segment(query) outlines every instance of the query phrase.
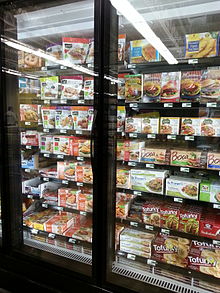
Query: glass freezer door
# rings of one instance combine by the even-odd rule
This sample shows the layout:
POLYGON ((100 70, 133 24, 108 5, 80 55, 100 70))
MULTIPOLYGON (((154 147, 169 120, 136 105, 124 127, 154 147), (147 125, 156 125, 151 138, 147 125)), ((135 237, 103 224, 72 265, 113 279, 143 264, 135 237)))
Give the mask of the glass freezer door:
POLYGON ((110 264, 108 268, 107 281, 138 292, 160 292, 164 289, 170 292, 220 292, 220 286, 220 181, 219 177, 220 165, 220 65, 219 48, 220 8, 219 1, 169 1, 110 0, 113 11, 118 10, 118 62, 114 64, 110 62, 110 66, 118 65, 117 100, 117 125, 115 125, 115 135, 117 139, 111 153, 115 154, 115 167, 112 171, 112 178, 116 177, 116 181, 112 188, 112 194, 108 194, 109 210, 108 216, 109 232, 108 246, 110 264))
POLYGON ((11 197, 13 232, 13 246, 20 247, 23 251, 68 267, 74 266, 74 270, 87 274, 91 274, 92 255, 92 241, 93 185, 93 171, 91 162, 94 155, 93 149, 94 97, 94 80, 97 75, 94 71, 94 0, 84 1, 54 1, 36 4, 32 1, 26 2, 23 7, 14 5, 4 6, 3 23, 1 34, 3 74, 5 90, 5 129, 9 179, 8 193, 11 197))

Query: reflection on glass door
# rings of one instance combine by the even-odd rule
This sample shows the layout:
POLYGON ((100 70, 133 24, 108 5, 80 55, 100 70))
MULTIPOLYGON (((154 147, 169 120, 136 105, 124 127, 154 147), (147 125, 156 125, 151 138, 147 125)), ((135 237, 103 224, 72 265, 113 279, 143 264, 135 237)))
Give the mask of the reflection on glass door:
POLYGON ((112 196, 115 218, 109 221, 116 224, 115 235, 115 255, 108 277, 109 282, 140 292, 145 292, 151 288, 152 292, 160 292, 162 288, 172 292, 219 292, 220 264, 220 212, 219 148, 220 130, 220 98, 219 19, 220 11, 218 1, 150 1, 119 1, 111 0, 112 9, 117 9, 119 14, 118 41, 118 90, 116 172, 116 194, 112 196))
MULTIPOLYGON (((1 41, 4 46, 4 64, 3 71, 5 75, 7 104, 7 111, 6 118, 9 149, 9 170, 11 178, 11 196, 14 196, 15 213, 20 214, 22 210, 24 249, 35 253, 30 247, 77 261, 90 266, 92 262, 92 223, 93 201, 93 174, 91 162, 91 155, 93 123, 94 78, 96 75, 93 70, 94 60, 94 24, 93 1, 83 1, 73 2, 57 1, 56 6, 46 4, 16 9, 10 6, 5 9, 4 30, 1 41)), ((83 272, 87 274, 92 270, 84 268, 83 272)), ((76 269, 80 270, 80 265, 76 269)))

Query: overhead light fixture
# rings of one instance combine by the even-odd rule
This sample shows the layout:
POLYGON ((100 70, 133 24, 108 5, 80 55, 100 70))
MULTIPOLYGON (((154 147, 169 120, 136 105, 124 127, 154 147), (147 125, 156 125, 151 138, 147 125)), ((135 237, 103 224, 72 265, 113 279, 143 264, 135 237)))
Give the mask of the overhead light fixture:
POLYGON ((178 62, 177 60, 163 43, 160 38, 156 35, 147 23, 143 17, 131 4, 128 0, 110 0, 112 5, 117 9, 119 13, 123 15, 136 29, 164 58, 169 64, 177 64, 178 62))

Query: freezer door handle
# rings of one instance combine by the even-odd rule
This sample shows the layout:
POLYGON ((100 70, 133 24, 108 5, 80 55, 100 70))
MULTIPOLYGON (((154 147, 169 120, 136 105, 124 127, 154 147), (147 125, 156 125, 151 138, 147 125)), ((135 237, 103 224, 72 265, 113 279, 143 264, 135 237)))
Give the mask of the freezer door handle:
POLYGON ((97 110, 94 110, 93 122, 92 124, 91 135, 90 146, 91 158, 91 162, 93 168, 94 151, 94 144, 95 128, 97 116, 97 110))

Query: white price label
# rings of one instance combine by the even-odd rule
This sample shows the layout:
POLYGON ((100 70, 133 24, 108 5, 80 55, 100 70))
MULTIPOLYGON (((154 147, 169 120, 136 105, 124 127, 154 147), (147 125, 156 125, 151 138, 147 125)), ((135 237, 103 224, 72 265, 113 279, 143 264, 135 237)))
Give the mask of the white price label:
POLYGON ((60 159, 64 159, 64 155, 57 155, 57 158, 60 159))
POLYGON ((71 238, 67 241, 70 241, 68 242, 74 244, 78 241, 76 239, 71 238))
POLYGON ((173 107, 173 103, 164 103, 164 107, 166 108, 170 108, 173 107))
POLYGON ((137 227, 138 227, 138 223, 134 222, 130 222, 130 226, 137 227))
POLYGON ((26 172, 30 173, 31 171, 31 169, 25 169, 25 173, 26 172))
POLYGON ((192 104, 190 103, 182 103, 182 107, 187 108, 191 108, 192 106, 192 104))
POLYGON ((148 265, 155 266, 157 265, 157 262, 154 260, 148 259, 147 262, 148 265))
POLYGON ((63 104, 67 104, 67 100, 60 100, 60 103, 63 104))
POLYGON ((135 162, 128 162, 128 166, 136 166, 138 164, 135 162))
POLYGON ((56 209, 56 210, 61 211, 65 210, 63 209, 65 208, 57 206, 56 209))
POLYGON ((213 208, 218 209, 220 209, 220 204, 213 204, 213 208))
POLYGON ((117 253, 120 257, 120 255, 123 256, 125 255, 125 253, 121 251, 118 251, 117 253))
POLYGON ((121 132, 121 136, 125 136, 125 132, 121 132))
POLYGON ((49 178, 45 177, 43 177, 43 181, 44 181, 48 182, 49 180, 49 178))
POLYGON ((43 129, 43 132, 48 133, 49 133, 49 129, 43 129))
POLYGON ((185 136, 185 140, 188 141, 194 141, 194 136, 185 136))
POLYGON ((53 233, 49 233, 48 236, 48 238, 55 239, 56 235, 53 233))
POLYGON ((181 167, 180 170, 182 172, 186 172, 187 173, 191 170, 187 167, 181 167))
POLYGON ((67 69, 67 67, 62 65, 61 64, 60 69, 65 70, 67 69))
POLYGON ((41 71, 47 71, 47 67, 41 67, 41 71))
POLYGON ((33 195, 29 195, 28 193, 27 198, 32 199, 33 199, 33 195))
POLYGON ((82 130, 76 130, 76 134, 82 134, 83 133, 82 130))
POLYGON ((155 167, 154 164, 146 164, 146 168, 154 168, 155 167))
POLYGON ((129 133, 129 137, 136 138, 137 137, 137 133, 129 133))
POLYGON ((145 225, 145 229, 153 231, 154 229, 154 227, 150 225, 145 225))
POLYGON ((176 197, 178 198, 174 197, 174 202, 176 202, 183 203, 183 199, 181 198, 180 198, 176 197))
POLYGON ((45 154, 42 156, 49 158, 50 156, 50 154, 45 154))
POLYGON ((83 186, 83 183, 81 182, 77 182, 76 185, 79 186, 83 186))
POLYGON ((67 130, 63 129, 59 131, 61 132, 60 133, 66 134, 67 132, 67 130))
POLYGON ((46 203, 42 203, 42 207, 44 208, 48 208, 48 204, 46 203))
POLYGON ((88 214, 84 211, 80 211, 80 215, 86 216, 88 214))
POLYGON ((209 102, 205 105, 208 107, 212 107, 216 108, 217 107, 217 103, 209 102))
POLYGON ((167 135, 167 139, 172 140, 176 140, 176 135, 167 135))
POLYGON ((26 149, 31 149, 32 147, 28 145, 27 144, 26 149))
POLYGON ((135 69, 136 67, 136 65, 132 64, 128 64, 127 67, 129 69, 135 69))
POLYGON ((77 157, 77 160, 80 161, 84 161, 84 157, 77 157))
POLYGON ((36 235, 36 233, 37 235, 39 231, 36 229, 31 229, 31 233, 36 235))
POLYGON ((163 229, 162 227, 161 232, 161 233, 169 235, 170 234, 170 230, 166 229, 163 229))
POLYGON ((198 59, 189 59, 188 62, 188 64, 197 64, 198 63, 198 59))
POLYGON ((78 104, 84 104, 85 102, 85 100, 78 100, 78 104))
POLYGON ((132 254, 127 253, 129 254, 127 254, 127 259, 135 260, 136 258, 136 256, 132 254))
POLYGON ((62 180, 62 184, 68 184, 68 180, 62 180))
POLYGON ((220 245, 220 241, 218 240, 213 240, 213 244, 216 245, 220 245))
POLYGON ((137 108, 138 106, 138 104, 136 103, 130 103, 129 106, 131 108, 137 108))
POLYGON ((25 122, 25 125, 31 125, 31 122, 25 122))
POLYGON ((139 191, 133 191, 133 194, 136 195, 141 196, 143 194, 139 191))
POLYGON ((149 134, 148 133, 147 138, 151 139, 155 139, 156 138, 156 134, 149 134))
POLYGON ((50 104, 50 100, 44 100, 44 104, 50 104))

